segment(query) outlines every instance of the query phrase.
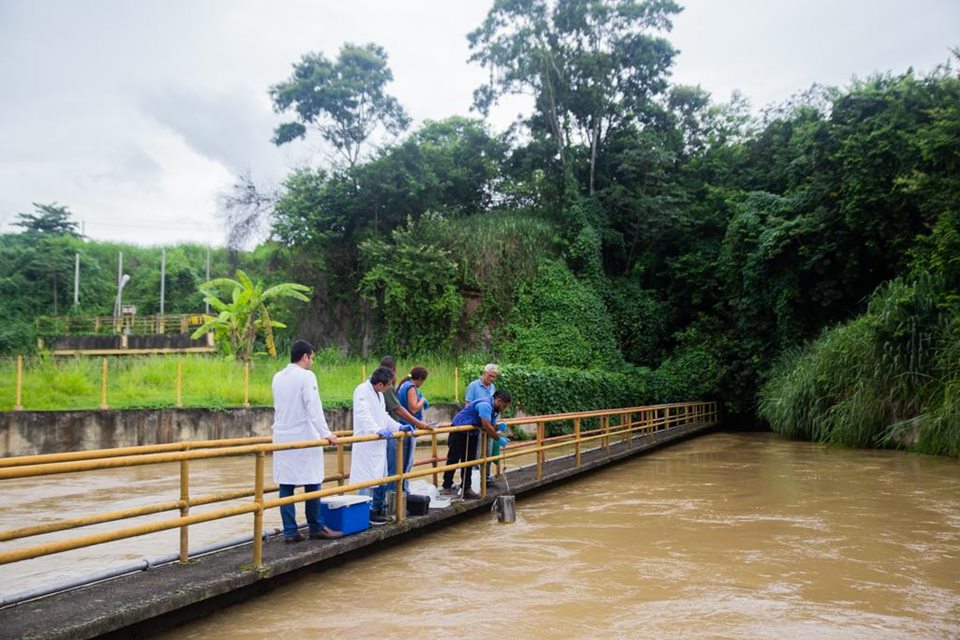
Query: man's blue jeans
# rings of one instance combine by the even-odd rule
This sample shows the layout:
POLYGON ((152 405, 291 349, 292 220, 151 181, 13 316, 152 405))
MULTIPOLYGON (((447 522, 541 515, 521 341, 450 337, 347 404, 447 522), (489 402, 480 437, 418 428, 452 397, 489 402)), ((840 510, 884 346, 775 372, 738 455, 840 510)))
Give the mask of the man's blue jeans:
MULTIPOLYGON (((403 472, 407 473, 412 470, 414 462, 414 456, 416 443, 415 438, 405 437, 403 440, 403 472)), ((392 438, 387 441, 387 475, 393 475, 397 473, 396 466, 396 459, 398 442, 396 438, 392 438)), ((409 492, 409 480, 404 479, 403 488, 404 492, 409 492)), ((391 484, 384 487, 389 490, 396 485, 391 484)))
POLYGON ((386 485, 380 485, 373 487, 369 487, 357 490, 359 495, 366 495, 372 497, 371 508, 371 514, 382 514, 384 508, 386 489, 386 485))
MULTIPOLYGON (((324 525, 320 514, 319 499, 311 499, 304 502, 305 514, 310 533, 320 532, 324 525)), ((295 536, 298 531, 296 519, 295 504, 287 504, 280 507, 281 516, 283 525, 283 535, 287 537, 295 536)), ((285 484, 279 484, 279 498, 292 496, 297 485, 285 484)), ((304 485, 304 492, 319 491, 320 483, 304 485)))

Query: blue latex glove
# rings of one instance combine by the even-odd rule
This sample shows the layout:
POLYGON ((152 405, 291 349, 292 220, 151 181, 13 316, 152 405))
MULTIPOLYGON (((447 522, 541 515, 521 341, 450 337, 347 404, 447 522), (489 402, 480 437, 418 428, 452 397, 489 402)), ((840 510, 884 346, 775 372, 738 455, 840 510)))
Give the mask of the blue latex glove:
POLYGON ((411 433, 415 431, 415 427, 409 424, 402 424, 399 429, 399 431, 406 433, 411 433))
POLYGON ((501 432, 502 433, 506 433, 508 429, 506 423, 504 422, 499 422, 497 426, 497 431, 501 432))
POLYGON ((377 432, 378 436, 382 438, 387 439, 391 438, 393 434, 391 432, 389 429, 382 429, 377 432))
POLYGON ((508 438, 504 437, 500 437, 498 440, 499 445, 501 449, 505 448, 510 441, 508 438))

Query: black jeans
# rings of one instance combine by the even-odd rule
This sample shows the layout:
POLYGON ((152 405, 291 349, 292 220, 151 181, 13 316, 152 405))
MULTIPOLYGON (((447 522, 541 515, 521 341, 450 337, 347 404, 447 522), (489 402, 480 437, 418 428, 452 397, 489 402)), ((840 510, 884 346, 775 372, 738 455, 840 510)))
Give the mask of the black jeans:
MULTIPOLYGON (((480 439, 480 432, 476 429, 465 432, 457 432, 451 433, 448 439, 448 451, 446 463, 448 465, 476 459, 478 443, 480 439)), ((461 469, 462 485, 465 491, 471 488, 471 476, 472 468, 461 469)), ((453 483, 454 470, 449 470, 444 472, 442 487, 447 488, 452 487, 453 483)))

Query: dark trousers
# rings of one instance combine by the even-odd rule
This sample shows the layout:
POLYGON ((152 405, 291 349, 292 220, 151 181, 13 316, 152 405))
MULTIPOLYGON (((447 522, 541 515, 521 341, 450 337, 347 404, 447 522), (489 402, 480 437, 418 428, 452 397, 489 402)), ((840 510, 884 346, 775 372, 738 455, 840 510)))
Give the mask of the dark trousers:
MULTIPOLYGON (((448 465, 477 459, 477 448, 480 437, 480 432, 474 429, 466 432, 455 432, 450 434, 448 441, 448 451, 446 463, 448 465)), ((471 474, 472 468, 468 467, 461 470, 461 480, 464 490, 469 490, 471 486, 471 474)), ((453 483, 454 470, 449 470, 444 472, 442 487, 447 488, 452 487, 453 483)))

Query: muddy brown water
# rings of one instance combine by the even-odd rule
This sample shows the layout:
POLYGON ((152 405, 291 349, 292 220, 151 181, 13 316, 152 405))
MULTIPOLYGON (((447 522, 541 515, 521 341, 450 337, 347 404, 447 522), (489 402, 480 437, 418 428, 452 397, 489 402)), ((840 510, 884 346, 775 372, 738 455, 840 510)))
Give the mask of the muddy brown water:
POLYGON ((955 638, 960 636, 960 464, 955 460, 892 452, 854 451, 786 441, 769 434, 714 434, 678 444, 517 502, 518 521, 507 526, 482 516, 305 579, 171 633, 163 638, 366 637, 579 638, 955 638))
MULTIPOLYGON (((517 522, 504 526, 491 517, 478 517, 311 576, 159 637, 168 638, 363 637, 588 638, 960 638, 960 465, 957 460, 901 453, 851 450, 781 440, 774 435, 716 433, 680 443, 517 501, 517 522)), ((163 482, 139 467, 89 486, 63 475, 57 491, 39 497, 27 481, 4 497, 15 502, 33 498, 47 515, 56 516, 65 500, 83 503, 91 488, 100 491, 119 483, 144 494, 176 494, 176 474, 163 482)), ((252 460, 239 460, 194 471, 193 490, 234 477, 237 486, 247 486, 252 460)), ((106 560, 108 545, 73 552, 85 562, 106 560)), ((176 531, 155 540, 153 555, 176 550, 176 531)), ((248 533, 250 516, 237 519, 237 533, 248 533)), ((6 592, 12 583, 9 572, 12 567, 0 567, 6 592)), ((268 526, 280 526, 276 512, 268 517, 268 526)), ((217 530, 191 535, 216 539, 217 530)), ((2 528, 12 526, 4 509, 2 528)), ((130 555, 142 558, 145 549, 137 548, 130 555)))
MULTIPOLYGON (((4 505, 0 512, 0 530, 15 529, 179 499, 179 463, 162 464, 0 481, 4 505)), ((38 558, 0 567, 0 594, 9 595, 40 589, 146 559, 150 561, 177 553, 179 548, 179 529, 174 529, 38 558)), ((190 461, 190 495, 194 497, 240 489, 252 490, 254 485, 255 459, 251 456, 190 461)), ((174 510, 146 516, 0 543, 0 551, 13 550, 89 534, 109 532, 116 529, 176 518, 180 513, 174 510)), ((253 534, 253 515, 243 515, 190 526, 190 550, 253 534)), ((249 503, 251 497, 192 508, 192 514, 249 503)), ((282 527, 278 508, 264 513, 264 529, 269 532, 282 527)), ((328 448, 325 452, 325 470, 329 476, 338 472, 336 451, 328 448)), ((416 460, 430 458, 431 446, 429 438, 422 438, 417 447, 416 460)), ((509 465, 529 464, 535 456, 524 455, 510 460, 509 465)), ((265 471, 267 482, 272 482, 272 461, 268 455, 265 471)), ((300 524, 305 524, 302 504, 297 504, 297 516, 300 524)), ((446 446, 439 445, 438 458, 446 458, 446 446)), ((350 453, 344 455, 345 470, 349 473, 350 453)), ((429 475, 424 481, 433 482, 429 475)))

